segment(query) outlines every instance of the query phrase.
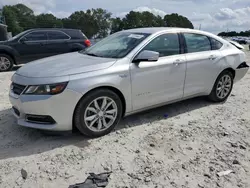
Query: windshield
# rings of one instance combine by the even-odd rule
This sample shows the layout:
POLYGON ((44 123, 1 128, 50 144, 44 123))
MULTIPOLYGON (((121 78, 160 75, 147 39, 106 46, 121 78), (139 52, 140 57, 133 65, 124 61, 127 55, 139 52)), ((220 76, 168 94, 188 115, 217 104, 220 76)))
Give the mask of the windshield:
POLYGON ((117 33, 110 36, 97 43, 83 52, 82 53, 89 55, 100 57, 111 58, 120 58, 124 57, 130 52, 147 37, 149 36, 149 34, 143 33, 142 33, 120 32, 122 33, 117 33))
POLYGON ((28 31, 24 31, 20 33, 9 39, 9 41, 12 40, 14 40, 19 37, 26 33, 28 31))

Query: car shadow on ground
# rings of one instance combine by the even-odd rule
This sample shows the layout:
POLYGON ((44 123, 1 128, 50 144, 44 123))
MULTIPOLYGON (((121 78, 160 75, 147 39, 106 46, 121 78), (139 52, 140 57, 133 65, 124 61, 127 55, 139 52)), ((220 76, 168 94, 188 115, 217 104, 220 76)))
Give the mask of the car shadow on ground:
MULTIPOLYGON (((78 147, 83 148, 89 145, 89 138, 83 137, 80 133, 76 133, 53 135, 48 135, 41 131, 20 126, 17 125, 15 119, 12 115, 10 109, 0 111, 0 160, 15 157, 27 156, 41 153, 66 146, 71 145, 78 147)), ((146 123, 152 123, 161 120, 161 119, 172 118, 187 112, 205 107, 213 104, 201 98, 196 98, 154 109, 124 118, 117 127, 116 130, 132 127, 139 126, 146 123)))
POLYGON ((194 98, 186 100, 171 104, 160 107, 142 112, 137 114, 132 115, 124 118, 120 124, 117 128, 117 129, 121 129, 131 127, 138 126, 142 124, 147 124, 162 120, 163 119, 170 119, 182 114, 198 109, 215 104, 209 101, 204 97, 196 97, 198 98, 194 98))
POLYGON ((10 109, 0 111, 0 159, 6 159, 14 157, 28 156, 30 155, 42 153, 48 151, 70 145, 77 145, 82 148, 88 145, 88 139, 84 137, 78 133, 70 134, 72 133, 56 134, 50 135, 39 130, 27 128, 17 125, 16 120, 13 116, 10 109))

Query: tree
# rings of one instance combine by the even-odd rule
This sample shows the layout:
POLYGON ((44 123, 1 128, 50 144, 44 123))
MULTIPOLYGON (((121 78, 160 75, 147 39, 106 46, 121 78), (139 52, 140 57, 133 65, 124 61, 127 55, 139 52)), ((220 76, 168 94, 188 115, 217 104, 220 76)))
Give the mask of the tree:
POLYGON ((119 18, 113 19, 113 24, 112 22, 113 27, 114 28, 110 30, 113 32, 113 31, 117 31, 120 29, 127 29, 145 27, 159 27, 164 26, 164 22, 162 18, 160 16, 156 16, 153 14, 147 11, 141 12, 130 11, 121 21, 119 18))
POLYGON ((97 9, 89 9, 86 11, 77 11, 70 15, 68 19, 63 19, 63 26, 67 28, 75 28, 79 29, 83 31, 87 37, 92 38, 102 38, 106 37, 109 33, 109 32, 111 25, 111 13, 103 9, 99 8, 97 9))
POLYGON ((60 19, 56 18, 53 14, 46 14, 34 15, 33 10, 22 4, 18 4, 13 6, 3 6, 3 15, 5 16, 6 22, 8 26, 8 30, 12 32, 14 36, 15 35, 24 30, 35 28, 51 28, 55 27, 59 28, 63 27, 65 28, 80 29, 87 37, 92 38, 102 38, 106 37, 110 33, 114 33, 126 29, 136 28, 143 27, 163 27, 161 26, 178 27, 193 28, 193 24, 185 17, 177 14, 166 15, 163 20, 163 18, 155 15, 150 12, 139 12, 131 11, 123 18, 111 18, 111 13, 101 8, 93 9, 89 9, 85 11, 77 11, 71 14, 68 18, 60 19))
POLYGON ((25 30, 33 28, 36 26, 36 20, 33 10, 22 4, 18 4, 13 6, 12 7, 16 15, 19 25, 22 29, 23 30, 25 30))
POLYGON ((93 16, 94 20, 96 23, 98 31, 97 32, 95 38, 102 38, 106 37, 109 33, 109 32, 111 25, 111 13, 106 10, 100 8, 96 9, 93 9, 90 11, 85 12, 90 15, 93 16))
POLYGON ((36 27, 39 28, 62 28, 63 26, 63 24, 61 20, 56 18, 54 15, 50 14, 41 14, 37 16, 36 17, 36 27))
POLYGON ((97 34, 98 30, 97 22, 91 14, 91 10, 87 10, 86 12, 82 11, 77 11, 70 15, 68 19, 64 19, 63 23, 65 24, 64 27, 68 28, 72 28, 79 29, 84 32, 87 37, 91 38, 95 35, 97 34))
POLYGON ((3 9, 3 14, 5 18, 6 23, 8 26, 8 30, 12 32, 13 34, 14 35, 15 35, 23 31, 23 28, 20 27, 18 20, 15 13, 12 9, 11 6, 4 6, 3 9))
POLYGON ((110 33, 112 34, 116 32, 124 30, 124 24, 122 20, 120 19, 122 18, 117 17, 115 19, 114 17, 111 21, 111 32, 110 33))
POLYGON ((167 27, 176 27, 187 28, 194 29, 192 22, 185 17, 177 14, 178 13, 172 13, 174 14, 166 15, 164 18, 165 23, 167 27))
POLYGON ((137 28, 142 27, 141 19, 140 18, 140 14, 141 14, 140 12, 130 11, 122 20, 124 23, 124 29, 126 29, 137 28))
POLYGON ((219 36, 231 37, 238 36, 242 36, 249 37, 250 35, 250 30, 248 31, 242 31, 238 33, 239 32, 234 31, 226 32, 222 32, 217 35, 219 36))

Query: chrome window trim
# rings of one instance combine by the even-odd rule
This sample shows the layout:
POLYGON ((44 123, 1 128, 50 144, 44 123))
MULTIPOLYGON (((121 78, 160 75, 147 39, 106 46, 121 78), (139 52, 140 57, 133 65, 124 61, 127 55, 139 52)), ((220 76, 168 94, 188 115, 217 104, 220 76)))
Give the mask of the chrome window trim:
MULTIPOLYGON (((134 59, 144 48, 145 47, 151 42, 158 37, 165 34, 173 34, 173 33, 178 35, 180 32, 178 31, 163 31, 165 32, 161 32, 157 34, 150 39, 136 52, 134 54, 130 60, 130 63, 132 63, 134 59)), ((160 57, 158 58, 171 57, 169 56, 162 56, 164 57, 160 57)), ((171 56, 182 55, 184 54, 182 54, 178 54, 174 55, 171 56)))
POLYGON ((30 41, 26 41, 30 43, 35 42, 51 41, 63 41, 61 40, 66 41, 71 40, 71 37, 69 35, 62 31, 52 30, 44 30, 40 31, 36 30, 38 31, 32 31, 27 33, 18 40, 18 43, 20 43, 20 40, 26 36, 32 33, 39 32, 45 32, 47 37, 47 40, 42 40, 30 41), (48 36, 48 32, 51 31, 53 31, 60 32, 69 37, 68 39, 61 39, 49 40, 48 36))

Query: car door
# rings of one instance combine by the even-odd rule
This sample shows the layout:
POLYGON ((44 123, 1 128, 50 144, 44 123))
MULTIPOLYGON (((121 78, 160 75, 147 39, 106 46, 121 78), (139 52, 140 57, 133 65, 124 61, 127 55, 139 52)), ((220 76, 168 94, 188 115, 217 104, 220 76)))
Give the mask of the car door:
POLYGON ((160 53, 160 57, 157 62, 149 61, 142 61, 138 63, 131 63, 130 69, 131 73, 133 110, 136 110, 155 105, 182 98, 183 96, 184 83, 186 67, 185 54, 181 54, 179 39, 179 35, 176 33, 166 33, 156 37, 147 44, 141 51, 146 50, 155 51, 160 53))
POLYGON ((187 67, 184 92, 184 97, 203 94, 207 94, 209 91, 209 89, 218 75, 218 71, 220 70, 218 61, 220 60, 221 54, 219 50, 212 50, 212 47, 210 37, 204 35, 193 33, 183 33, 186 45, 186 55, 187 67))
POLYGON ((70 46, 69 44, 70 36, 65 33, 61 31, 49 31, 47 32, 48 36, 48 42, 46 46, 49 53, 49 56, 61 54, 70 52, 70 46))
POLYGON ((18 42, 15 47, 15 49, 19 52, 20 56, 20 63, 24 63, 38 59, 46 57, 47 51, 46 47, 47 39, 47 35, 45 31, 34 31, 27 34, 20 38, 18 42))

